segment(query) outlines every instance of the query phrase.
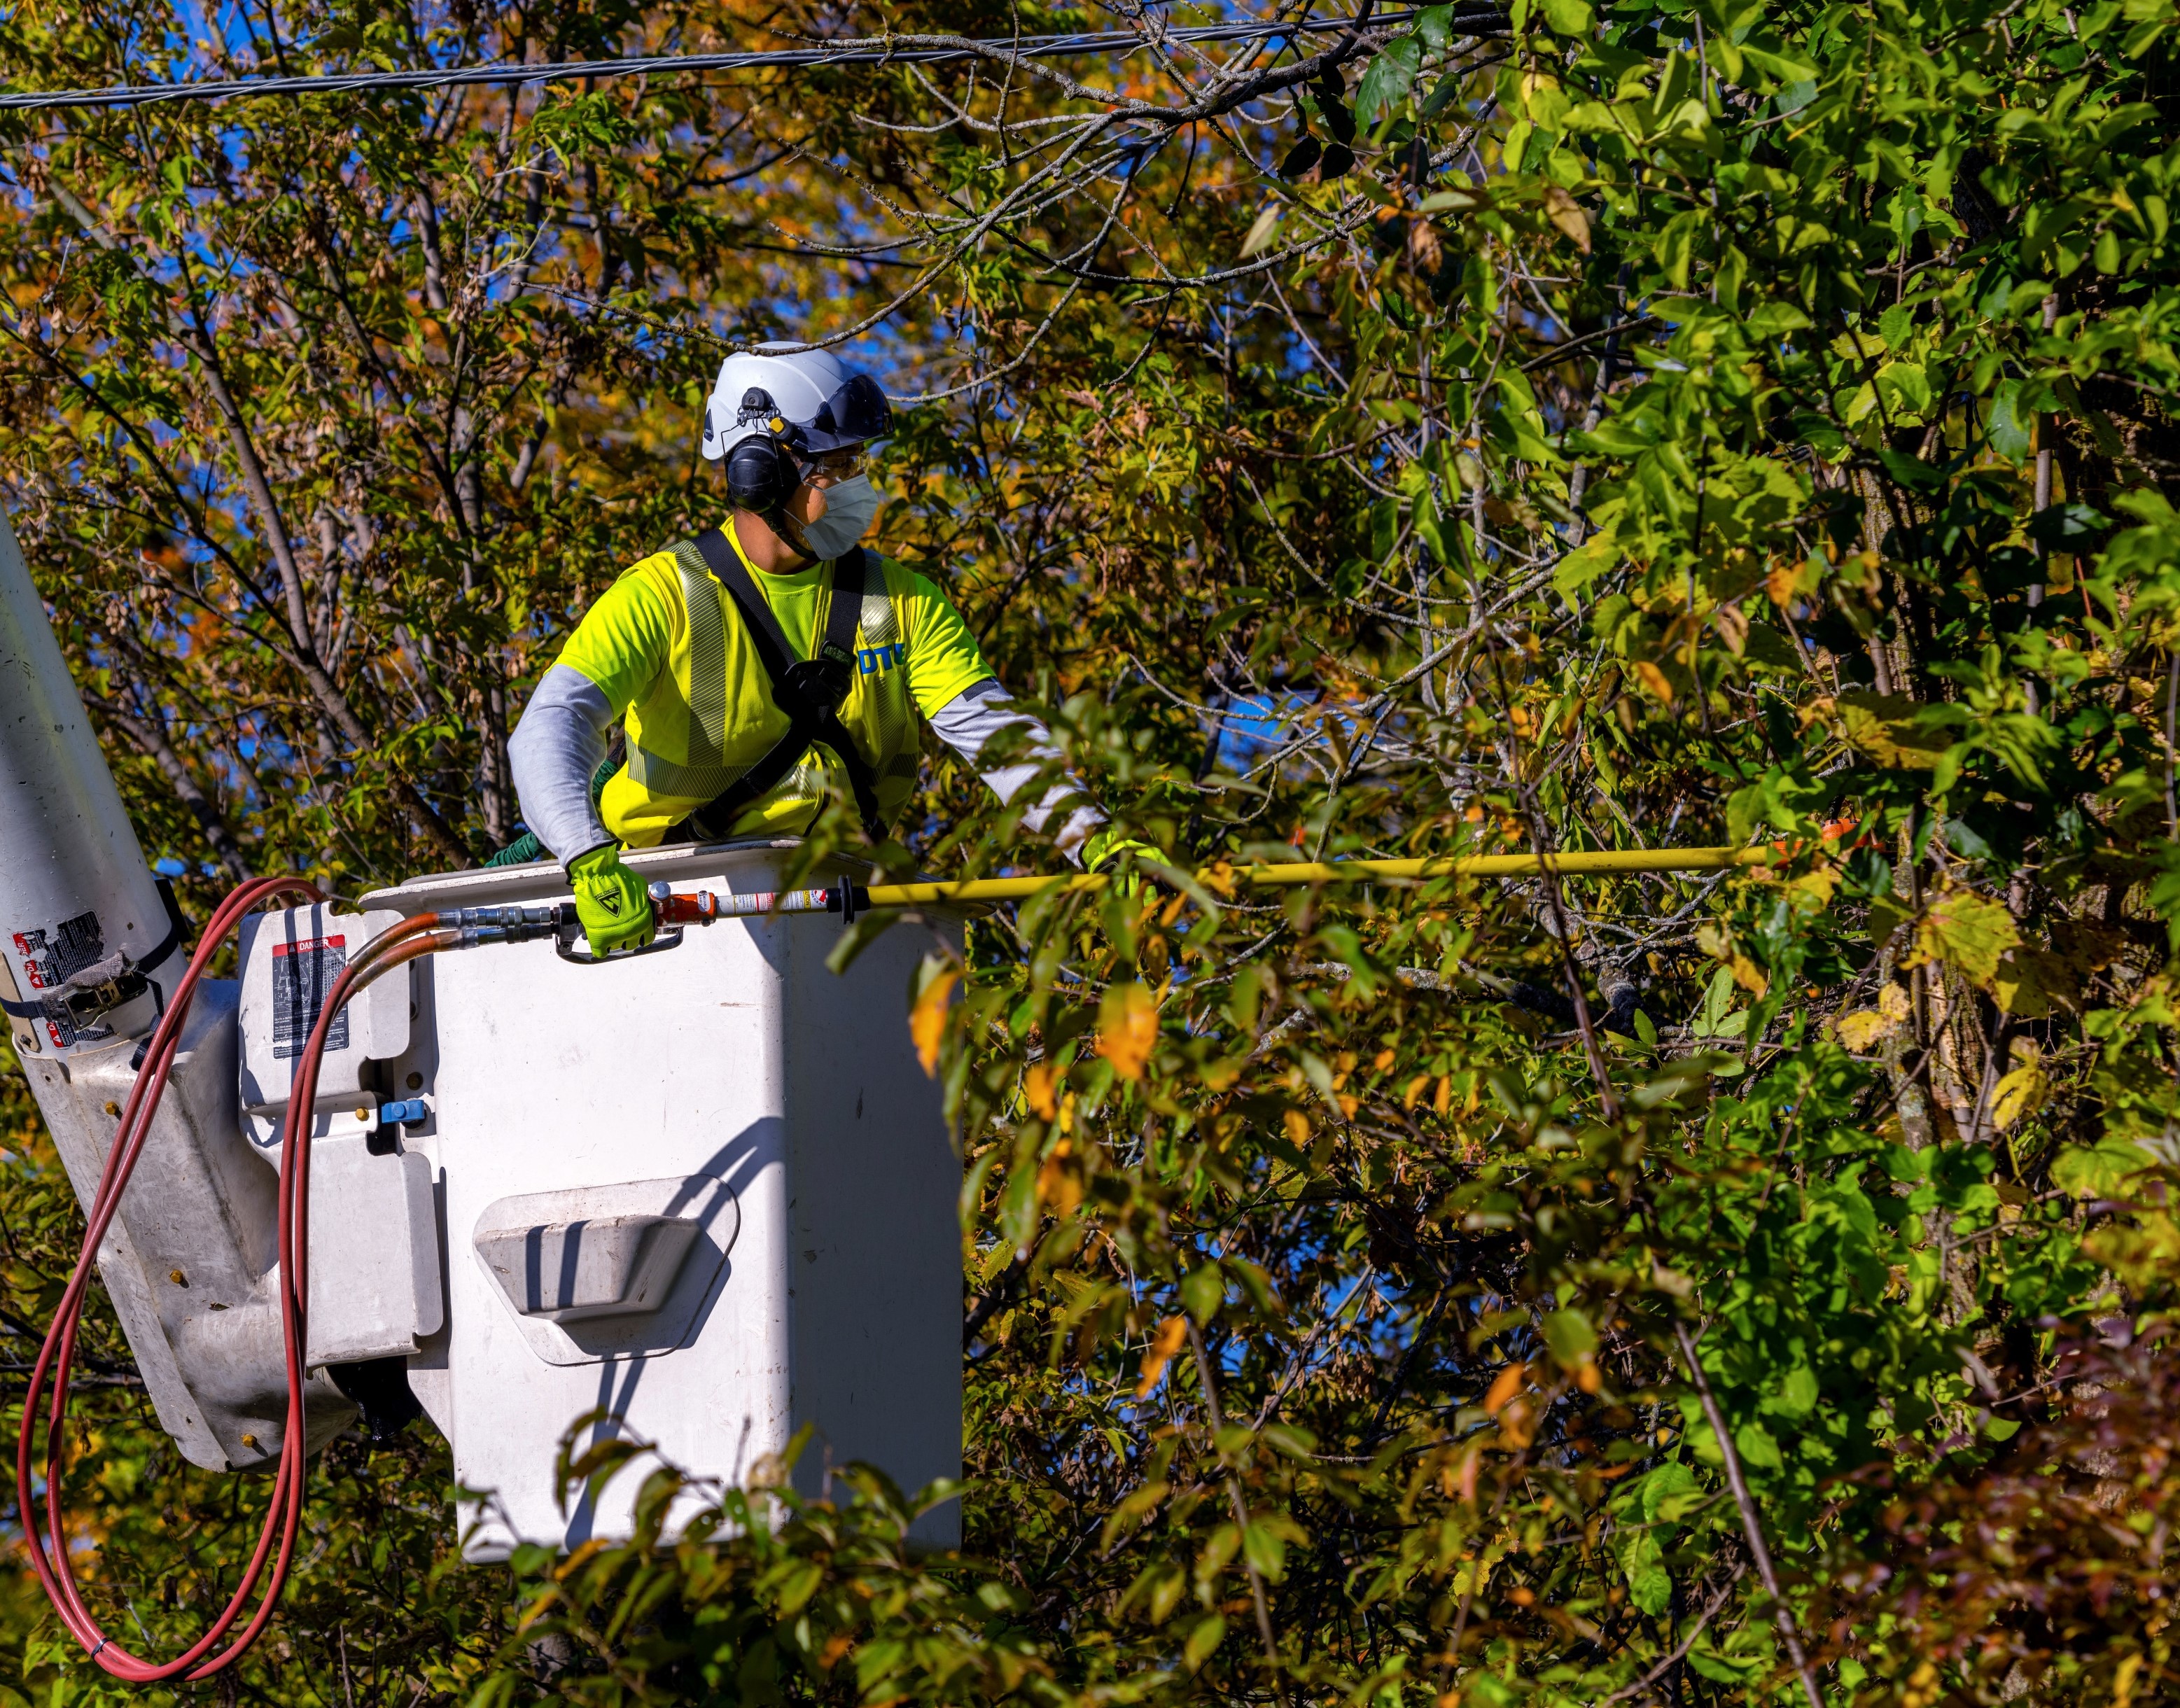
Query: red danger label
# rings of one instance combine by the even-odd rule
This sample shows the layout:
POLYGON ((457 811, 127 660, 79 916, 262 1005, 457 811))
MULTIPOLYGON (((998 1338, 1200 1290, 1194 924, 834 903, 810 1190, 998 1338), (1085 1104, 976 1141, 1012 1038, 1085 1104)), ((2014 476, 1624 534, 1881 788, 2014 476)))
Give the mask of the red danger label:
MULTIPOLYGON (((327 996, 345 965, 345 937, 336 935, 274 944, 272 953, 273 1055, 276 1060, 299 1057, 322 1013, 327 996)), ((328 1027, 326 1047, 328 1051, 343 1050, 348 1044, 348 1015, 345 1006, 328 1027)))

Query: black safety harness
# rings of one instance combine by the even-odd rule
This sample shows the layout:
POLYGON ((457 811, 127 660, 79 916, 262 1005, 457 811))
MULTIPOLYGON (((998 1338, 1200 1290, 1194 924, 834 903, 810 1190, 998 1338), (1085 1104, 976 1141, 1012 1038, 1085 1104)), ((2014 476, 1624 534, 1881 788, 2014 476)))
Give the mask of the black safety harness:
POLYGON ((828 620, 813 658, 800 659, 738 553, 715 527, 698 535, 695 544, 738 613, 769 682, 774 703, 790 719, 787 732, 739 779, 685 821, 688 830, 698 841, 725 840, 737 818, 785 777, 813 743, 823 743, 837 756, 846 772, 864 830, 873 844, 883 840, 884 826, 878 810, 875 774, 838 715, 854 682, 857 664, 856 642, 867 581, 874 567, 867 550, 856 547, 836 560, 828 620))

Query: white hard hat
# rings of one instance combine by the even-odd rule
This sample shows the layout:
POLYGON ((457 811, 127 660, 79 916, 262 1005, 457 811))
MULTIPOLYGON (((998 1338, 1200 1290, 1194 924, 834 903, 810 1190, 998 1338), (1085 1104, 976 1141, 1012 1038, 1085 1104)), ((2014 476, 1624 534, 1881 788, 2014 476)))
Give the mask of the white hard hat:
POLYGON ((757 432, 779 432, 769 424, 776 421, 787 423, 786 438, 799 449, 818 453, 880 438, 891 426, 890 410, 881 390, 868 376, 850 371, 831 351, 768 343, 751 351, 733 353, 723 362, 707 406, 702 453, 706 460, 719 460, 740 440, 757 432))

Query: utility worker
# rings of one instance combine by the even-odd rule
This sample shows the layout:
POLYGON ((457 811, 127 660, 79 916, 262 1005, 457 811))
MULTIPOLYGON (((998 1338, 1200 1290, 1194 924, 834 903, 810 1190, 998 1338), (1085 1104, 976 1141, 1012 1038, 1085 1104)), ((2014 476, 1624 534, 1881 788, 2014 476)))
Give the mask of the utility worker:
MULTIPOLYGON (((636 562, 588 611, 535 691, 509 744, 514 779, 529 829, 566 867, 593 955, 647 945, 655 929, 645 886, 621 860, 622 848, 807 831, 831 797, 852 798, 866 835, 877 844, 905 807, 919 772, 919 714, 1008 802, 1056 751, 1047 729, 1007 697, 954 605, 928 578, 860 547, 880 502, 864 470, 868 445, 891 430, 891 409, 878 383, 824 351, 768 344, 724 361, 707 407, 702 455, 725 464, 729 521, 636 562), (1026 727, 1028 761, 986 769, 979 758, 993 736, 1026 727), (614 720, 625 720, 626 759, 592 795, 614 720)), ((1097 866, 1124 851, 1156 856, 1147 846, 1118 838, 1088 801, 1065 789, 1022 815, 1038 830, 1060 805, 1071 808, 1054 841, 1071 858, 1097 866)))

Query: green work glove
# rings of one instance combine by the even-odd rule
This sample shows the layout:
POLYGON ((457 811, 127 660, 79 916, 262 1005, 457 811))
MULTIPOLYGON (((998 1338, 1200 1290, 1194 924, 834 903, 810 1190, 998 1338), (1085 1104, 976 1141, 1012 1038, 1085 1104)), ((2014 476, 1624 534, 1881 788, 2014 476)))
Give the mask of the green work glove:
POLYGON ((651 945, 655 934, 653 912, 644 883, 621 861, 618 846, 608 843, 577 857, 567 868, 575 891, 578 917, 586 933, 592 956, 601 958, 617 950, 640 949, 651 945))

